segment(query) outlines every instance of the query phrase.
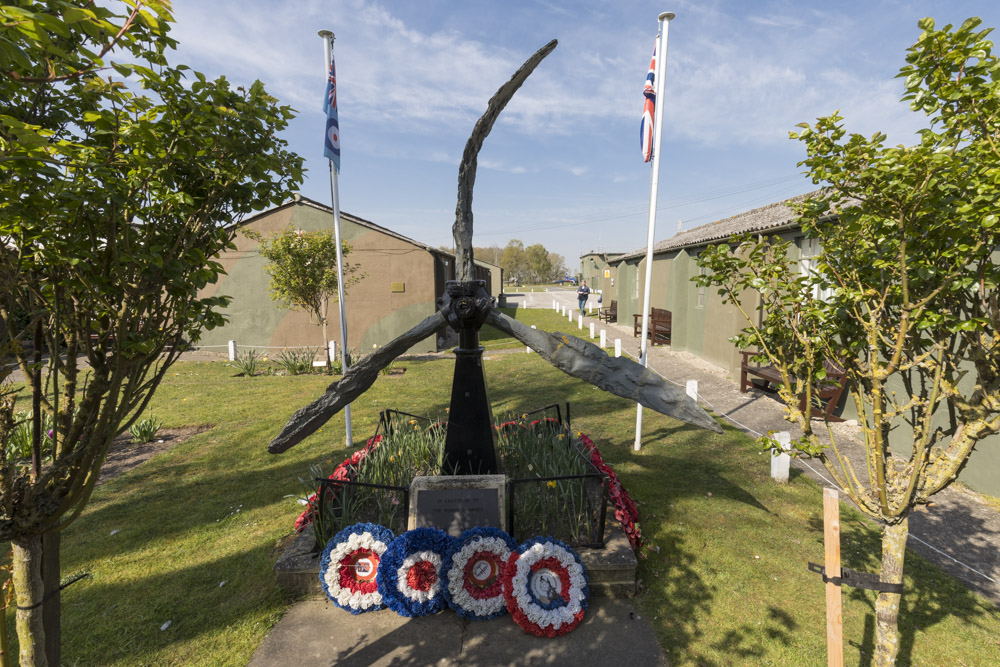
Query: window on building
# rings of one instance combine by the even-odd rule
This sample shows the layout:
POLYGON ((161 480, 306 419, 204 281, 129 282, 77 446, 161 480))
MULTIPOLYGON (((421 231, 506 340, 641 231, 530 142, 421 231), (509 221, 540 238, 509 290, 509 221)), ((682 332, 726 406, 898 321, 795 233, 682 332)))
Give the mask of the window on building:
MULTIPOLYGON (((801 237, 796 240, 796 244, 800 251, 799 268, 800 273, 805 276, 817 275, 818 271, 819 256, 822 252, 822 247, 821 242, 817 239, 813 239, 801 237)), ((812 294, 813 298, 824 301, 828 300, 833 293, 833 289, 820 289, 818 285, 814 285, 812 294)))

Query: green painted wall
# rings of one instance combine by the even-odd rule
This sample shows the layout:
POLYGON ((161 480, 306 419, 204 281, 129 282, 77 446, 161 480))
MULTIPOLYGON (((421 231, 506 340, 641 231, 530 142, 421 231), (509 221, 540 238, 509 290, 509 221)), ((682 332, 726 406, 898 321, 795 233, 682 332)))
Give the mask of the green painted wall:
MULTIPOLYGON (((741 356, 735 346, 727 340, 746 326, 746 320, 736 307, 723 304, 716 288, 707 288, 704 308, 697 308, 697 286, 689 280, 700 272, 694 258, 701 248, 691 248, 658 255, 654 260, 654 274, 657 284, 652 294, 655 306, 658 299, 658 286, 664 285, 663 306, 673 312, 672 349, 689 352, 725 369, 734 381, 739 381, 741 356)), ((959 477, 960 481, 983 493, 1000 496, 1000 436, 994 436, 979 443, 959 477)), ((634 276, 639 265, 623 263, 618 275, 629 277, 622 280, 620 299, 620 322, 630 321, 634 306, 627 296, 634 294, 634 276)), ((894 451, 903 456, 909 456, 912 431, 901 424, 892 431, 890 443, 894 451)), ((845 395, 839 414, 845 419, 858 419, 853 402, 845 395)), ((755 296, 748 294, 743 296, 747 310, 755 312, 758 301, 755 296)), ((903 393, 902 381, 894 381, 888 389, 903 393)), ((794 262, 800 258, 799 249, 794 244, 789 253, 794 262)), ((793 232, 780 235, 783 239, 793 241, 800 235, 793 232)), ((962 387, 971 391, 971 380, 966 380, 962 387)))
MULTIPOLYGON (((435 311, 434 256, 427 250, 410 242, 353 221, 342 215, 341 228, 342 238, 354 247, 346 262, 359 265, 364 276, 360 282, 349 287, 346 297, 349 346, 361 350, 370 349, 372 345, 384 345, 435 311), (394 290, 392 283, 403 283, 403 291, 394 290)), ((270 278, 265 271, 266 260, 257 254, 257 243, 239 234, 236 240, 237 248, 222 255, 219 259, 228 274, 202 293, 232 296, 231 305, 222 312, 230 318, 226 326, 204 333, 200 345, 225 345, 228 340, 236 340, 240 346, 318 346, 323 345, 321 328, 311 323, 306 314, 281 308, 268 295, 270 278)), ((330 212, 304 202, 296 202, 264 213, 248 222, 247 226, 266 235, 281 231, 289 225, 307 231, 328 229, 333 225, 330 212)), ((339 311, 336 303, 331 303, 327 338, 339 340, 339 311)), ((433 337, 410 348, 414 352, 434 351, 438 344, 433 337)))

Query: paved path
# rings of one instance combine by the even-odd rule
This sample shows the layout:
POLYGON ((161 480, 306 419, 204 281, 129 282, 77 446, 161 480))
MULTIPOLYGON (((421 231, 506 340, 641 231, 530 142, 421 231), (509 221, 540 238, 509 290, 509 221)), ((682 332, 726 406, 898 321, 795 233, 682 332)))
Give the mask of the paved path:
MULTIPOLYGON (((1000 513, 982 501, 978 494, 956 487, 950 487, 934 496, 934 505, 927 510, 911 513, 908 547, 933 562, 977 592, 1000 606, 1000 513)), ((759 392, 740 393, 738 379, 730 378, 724 370, 688 353, 671 351, 667 346, 649 347, 649 365, 665 378, 682 386, 690 379, 698 380, 699 398, 702 404, 737 427, 755 437, 770 431, 790 430, 794 439, 802 432, 782 419, 782 404, 759 392)), ((609 344, 616 338, 622 339, 623 352, 638 359, 640 341, 633 336, 630 313, 621 317, 628 325, 608 324, 591 317, 584 317, 584 332, 579 331, 574 323, 568 333, 587 335, 588 322, 596 322, 596 332, 606 328, 609 344)), ((553 299, 563 305, 576 307, 575 290, 553 290, 543 295, 538 293, 507 299, 521 307, 551 308, 553 299)), ((834 431, 839 446, 849 449, 852 458, 863 457, 863 447, 856 438, 859 430, 846 424, 835 424, 834 431)), ((819 462, 792 460, 793 467, 825 486, 835 486, 819 462)))
POLYGON ((296 665, 352 667, 383 666, 403 667, 476 665, 481 666, 532 665, 627 665, 656 667, 666 664, 649 623, 637 613, 631 602, 604 598, 592 598, 584 620, 574 631, 561 637, 549 639, 526 634, 507 616, 488 621, 466 621, 450 611, 409 620, 389 610, 352 615, 323 600, 307 600, 293 605, 256 651, 250 663, 251 667, 291 666, 296 665))

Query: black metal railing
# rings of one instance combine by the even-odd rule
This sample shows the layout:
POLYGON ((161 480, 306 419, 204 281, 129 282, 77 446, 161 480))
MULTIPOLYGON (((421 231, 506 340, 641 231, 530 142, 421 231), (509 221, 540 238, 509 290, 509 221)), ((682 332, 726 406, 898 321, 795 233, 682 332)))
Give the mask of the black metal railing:
MULTIPOLYGON (((540 416, 537 428, 550 429, 554 433, 562 433, 569 437, 554 437, 550 446, 569 448, 560 454, 573 460, 572 468, 583 472, 565 475, 508 477, 506 484, 506 531, 519 542, 537 535, 554 537, 572 546, 603 548, 607 502, 607 478, 592 463, 569 432, 569 406, 567 402, 564 423, 562 406, 553 404, 521 414, 521 420, 526 427, 533 417, 540 416)), ((357 469, 350 465, 347 479, 315 479, 319 486, 316 534, 318 543, 329 539, 350 522, 371 522, 380 524, 399 534, 407 530, 410 502, 408 486, 381 484, 356 481, 357 469)), ((422 424, 433 425, 435 421, 424 416, 389 409, 381 411, 374 437, 390 438, 398 425, 416 419, 422 424)))

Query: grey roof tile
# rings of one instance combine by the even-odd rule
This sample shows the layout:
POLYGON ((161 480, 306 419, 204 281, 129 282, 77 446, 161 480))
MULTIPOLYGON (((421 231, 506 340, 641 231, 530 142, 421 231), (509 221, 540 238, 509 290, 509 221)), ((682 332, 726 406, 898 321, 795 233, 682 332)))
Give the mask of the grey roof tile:
MULTIPOLYGON (((745 212, 691 229, 654 244, 654 255, 680 248, 703 245, 728 238, 742 233, 767 231, 793 224, 798 216, 786 203, 801 201, 810 196, 820 194, 817 190, 745 212)), ((645 255, 647 249, 643 247, 624 254, 618 260, 634 259, 645 255)))

